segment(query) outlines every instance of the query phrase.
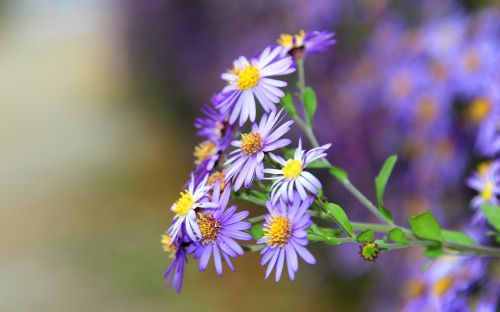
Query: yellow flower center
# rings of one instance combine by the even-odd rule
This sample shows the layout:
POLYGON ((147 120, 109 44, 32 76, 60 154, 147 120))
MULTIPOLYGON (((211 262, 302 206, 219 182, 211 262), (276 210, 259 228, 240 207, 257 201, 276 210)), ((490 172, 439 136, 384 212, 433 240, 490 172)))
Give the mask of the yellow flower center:
POLYGON ((210 186, 213 185, 218 181, 220 182, 220 189, 222 192, 225 188, 225 176, 223 171, 216 171, 209 176, 206 184, 210 186))
POLYGON ((264 223, 264 237, 268 238, 267 244, 273 247, 282 247, 288 242, 291 235, 291 231, 292 229, 291 224, 288 218, 284 216, 277 216, 273 215, 269 222, 264 223))
POLYGON ((430 96, 424 96, 419 103, 418 112, 418 118, 423 121, 431 121, 435 118, 437 111, 437 106, 436 102, 434 98, 430 96))
POLYGON ((173 210, 177 215, 184 216, 188 214, 188 213, 192 208, 195 202, 194 197, 190 194, 188 190, 184 190, 186 191, 180 193, 181 197, 176 201, 175 206, 173 210))
POLYGON ((287 34, 281 34, 277 41, 278 44, 284 47, 291 48, 299 48, 303 46, 303 42, 304 40, 305 34, 304 30, 301 30, 299 34, 295 35, 287 34))
POLYGON ((172 256, 174 256, 177 249, 177 247, 175 244, 171 244, 172 242, 172 238, 168 235, 164 234, 163 233, 161 243, 162 241, 163 250, 168 253, 172 256))
POLYGON ((490 166, 490 162, 489 161, 485 161, 478 164, 477 169, 478 174, 482 177, 484 177, 488 171, 490 166))
POLYGON ((425 290, 425 284, 418 280, 411 280, 405 284, 405 293, 407 298, 415 298, 423 294, 425 290))
POLYGON ((469 114, 473 121, 478 122, 480 122, 487 116, 491 109, 491 104, 489 100, 485 98, 478 98, 474 100, 469 108, 469 114))
POLYGON ((221 226, 218 220, 214 218, 212 214, 206 214, 208 215, 203 215, 196 221, 199 227, 202 234, 202 244, 206 244, 214 242, 217 238, 221 230, 221 226))
POLYGON ((488 181, 485 185, 484 188, 481 193, 481 196, 484 201, 490 201, 493 197, 493 190, 494 184, 492 181, 488 181))
POLYGON ((205 141, 196 146, 194 151, 193 154, 196 158, 195 163, 197 165, 201 163, 204 160, 210 157, 215 154, 217 145, 211 141, 205 141))
POLYGON ((448 74, 446 66, 438 62, 433 62, 431 65, 431 72, 434 77, 438 80, 441 81, 445 79, 448 74))
POLYGON ((481 65, 481 60, 478 54, 474 52, 471 51, 471 52, 466 53, 464 57, 464 64, 467 71, 472 72, 476 72, 479 68, 481 65))
POLYGON ((413 86, 412 81, 410 76, 405 73, 398 73, 396 78, 392 85, 392 93, 396 98, 400 99, 404 98, 409 95, 412 90, 413 86))
POLYGON ((247 90, 256 86, 260 79, 260 72, 258 68, 252 65, 249 65, 244 68, 240 70, 239 68, 234 68, 231 72, 238 75, 237 85, 240 90, 247 90))
POLYGON ((283 174, 285 178, 290 179, 294 179, 298 177, 301 174, 302 170, 302 165, 301 161, 297 160, 290 160, 282 169, 283 174))
POLYGON ((245 155, 252 155, 256 153, 262 149, 263 145, 263 141, 261 137, 258 133, 252 132, 251 133, 243 134, 241 135, 242 139, 242 142, 241 149, 245 155))
POLYGON ((436 296, 440 297, 444 295, 450 288, 453 284, 453 280, 452 277, 447 276, 447 277, 442 278, 435 283, 432 288, 432 293, 436 296))

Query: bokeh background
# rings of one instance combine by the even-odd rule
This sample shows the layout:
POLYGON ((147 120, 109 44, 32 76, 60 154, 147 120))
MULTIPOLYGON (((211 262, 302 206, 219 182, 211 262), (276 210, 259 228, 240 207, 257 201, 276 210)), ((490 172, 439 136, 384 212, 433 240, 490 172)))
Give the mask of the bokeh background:
MULTIPOLYGON (((372 84, 373 69, 379 71, 385 68, 369 63, 375 59, 370 48, 391 67, 390 54, 380 54, 380 46, 397 50, 398 31, 420 28, 438 1, 401 1, 329 0, 255 1, 63 0, 1 0, 0 8, 0 311, 217 311, 295 310, 300 311, 398 311, 404 296, 405 273, 420 260, 420 251, 391 253, 372 264, 358 259, 357 248, 313 246, 312 251, 320 259, 315 267, 301 265, 294 284, 283 278, 279 285, 263 279, 264 269, 258 266, 259 255, 250 254, 236 260, 237 273, 227 272, 219 279, 212 268, 200 274, 193 260, 187 268, 183 292, 179 295, 164 285, 163 274, 170 260, 161 248, 160 237, 172 216, 169 209, 193 167, 192 150, 198 141, 192 124, 201 105, 224 86, 219 76, 238 55, 253 55, 275 40, 280 33, 295 33, 302 29, 336 31, 337 45, 332 49, 307 61, 307 81, 318 91, 319 109, 316 127, 320 141, 333 143, 330 160, 347 169, 356 183, 373 199, 372 178, 389 153, 403 154, 403 167, 395 178, 402 186, 388 194, 388 202, 399 220, 427 207, 434 207, 443 222, 456 228, 466 222, 472 214, 467 203, 472 194, 466 190, 463 180, 473 163, 472 156, 456 161, 464 168, 447 177, 446 204, 436 198, 434 183, 424 179, 417 188, 407 181, 413 159, 401 137, 404 133, 387 108, 371 110, 358 96, 372 84), (404 203, 404 190, 413 200, 404 203)), ((459 13, 464 16, 476 16, 486 11, 498 17, 498 4, 494 1, 457 1, 442 11, 443 18, 459 13)), ((369 216, 331 181, 328 190, 356 218, 370 220, 369 216)), ((424 151, 419 163, 441 165, 458 152, 451 151, 444 145, 444 159, 424 151)), ((474 140, 461 132, 464 138, 464 155, 473 155, 474 140)), ((255 212, 255 207, 242 203, 242 207, 255 212)))

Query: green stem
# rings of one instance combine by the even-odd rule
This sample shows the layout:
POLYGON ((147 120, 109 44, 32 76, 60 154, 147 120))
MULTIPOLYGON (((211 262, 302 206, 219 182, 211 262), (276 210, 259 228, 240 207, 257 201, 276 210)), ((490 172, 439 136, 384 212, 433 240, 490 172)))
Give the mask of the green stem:
POLYGON ((304 93, 305 87, 305 77, 304 64, 304 60, 302 59, 298 59, 296 62, 297 66, 298 78, 297 86, 299 90, 299 94, 301 95, 304 93))

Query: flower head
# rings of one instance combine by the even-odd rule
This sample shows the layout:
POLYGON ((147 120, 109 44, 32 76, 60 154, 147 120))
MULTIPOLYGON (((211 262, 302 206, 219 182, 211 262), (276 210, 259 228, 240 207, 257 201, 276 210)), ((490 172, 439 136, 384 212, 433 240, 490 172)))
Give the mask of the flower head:
POLYGON ((222 257, 233 272, 234 267, 230 260, 230 257, 235 257, 239 255, 243 255, 243 250, 235 240, 251 240, 251 235, 242 231, 250 229, 251 224, 242 220, 248 216, 248 212, 244 211, 236 213, 236 206, 232 206, 226 209, 230 197, 231 189, 227 188, 220 194, 219 182, 217 182, 212 195, 212 202, 218 205, 218 209, 203 212, 197 220, 201 233, 202 234, 194 252, 194 257, 200 259, 199 269, 204 271, 213 253, 215 267, 218 275, 222 275, 222 257))
POLYGON ((268 77, 285 75, 294 72, 293 62, 290 57, 279 58, 280 49, 267 47, 258 58, 248 60, 246 57, 242 56, 233 62, 233 68, 220 76, 229 83, 223 90, 220 96, 225 98, 215 105, 224 114, 229 113, 229 123, 234 124, 239 115, 239 125, 242 126, 246 120, 255 121, 256 113, 255 96, 266 113, 276 109, 275 103, 279 102, 284 93, 280 88, 287 86, 286 82, 270 78, 268 77))
POLYGON ((325 31, 320 31, 304 32, 302 29, 298 34, 294 35, 288 34, 281 34, 277 41, 278 44, 281 49, 281 55, 284 56, 288 54, 292 55, 295 59, 300 58, 308 54, 313 54, 325 51, 337 41, 334 38, 334 33, 325 31))
POLYGON ((163 234, 162 237, 162 243, 164 251, 170 254, 170 257, 173 259, 171 263, 165 273, 163 277, 167 279, 166 285, 170 284, 172 288, 176 289, 178 294, 182 288, 184 271, 184 267, 187 262, 187 254, 193 253, 193 246, 191 242, 188 237, 178 238, 174 240, 169 234, 163 234))
POLYGON ((270 192, 273 203, 277 202, 279 198, 291 202, 294 198, 294 191, 297 190, 299 195, 302 200, 306 199, 309 193, 316 195, 322 187, 321 182, 309 172, 305 170, 310 163, 326 156, 325 152, 332 144, 327 144, 317 148, 314 148, 306 152, 302 148, 301 140, 299 140, 299 144, 295 152, 293 159, 286 160, 279 156, 272 153, 270 155, 272 159, 283 167, 280 169, 264 169, 265 172, 276 176, 269 178, 275 180, 271 188, 270 192))
POLYGON ((284 134, 288 132, 293 121, 288 121, 279 126, 278 123, 283 119, 282 110, 278 112, 273 111, 269 114, 264 114, 261 119, 259 124, 254 124, 251 132, 247 133, 241 135, 241 140, 232 142, 232 145, 238 148, 229 154, 229 158, 226 163, 230 165, 226 172, 226 180, 233 180, 235 192, 245 183, 245 187, 249 188, 252 183, 255 176, 259 179, 263 179, 263 161, 265 153, 284 147, 290 143, 290 139, 280 139, 284 134))
POLYGON ((195 241, 202 235, 196 221, 196 209, 211 208, 216 208, 217 204, 209 202, 207 196, 207 192, 209 191, 210 187, 206 185, 207 176, 199 183, 195 183, 194 175, 192 175, 187 189, 180 193, 180 198, 172 205, 171 209, 176 215, 174 216, 173 223, 168 232, 172 238, 172 242, 178 238, 182 230, 185 229, 187 235, 191 240, 195 241))
POLYGON ((266 272, 266 280, 274 268, 276 268, 275 282, 279 282, 285 261, 290 279, 294 280, 295 273, 298 269, 298 260, 297 253, 306 263, 315 264, 316 261, 314 257, 305 247, 308 243, 307 234, 306 230, 312 223, 310 216, 306 211, 312 203, 313 199, 312 196, 302 201, 296 193, 295 200, 291 203, 286 203, 280 199, 279 204, 273 204, 272 201, 267 201, 266 205, 270 213, 265 216, 265 223, 263 224, 264 236, 256 242, 267 244, 261 252, 263 256, 260 263, 262 265, 268 264, 266 272))
POLYGON ((482 218, 481 210, 478 208, 485 203, 498 204, 498 200, 497 196, 500 195, 500 161, 494 161, 490 163, 486 162, 479 165, 476 172, 474 172, 472 176, 468 178, 466 182, 469 187, 477 191, 479 193, 471 200, 471 205, 473 209, 477 210, 475 217, 473 218, 473 222, 476 222, 482 218))

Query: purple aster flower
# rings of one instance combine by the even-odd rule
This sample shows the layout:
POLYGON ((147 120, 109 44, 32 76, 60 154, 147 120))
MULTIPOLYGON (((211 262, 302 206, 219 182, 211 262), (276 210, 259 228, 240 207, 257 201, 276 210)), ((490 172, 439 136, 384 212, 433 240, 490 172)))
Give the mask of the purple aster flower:
POLYGON ((487 263, 484 259, 446 256, 439 258, 423 276, 410 281, 407 286, 407 293, 410 299, 402 310, 406 312, 435 311, 460 311, 467 306, 467 297, 465 292, 471 288, 485 276, 487 263))
POLYGON ((479 208, 485 203, 490 203, 496 205, 499 203, 497 196, 500 195, 500 161, 497 160, 490 163, 486 162, 479 165, 476 172, 466 180, 466 184, 471 188, 477 191, 479 194, 472 199, 471 203, 471 207, 477 211, 473 219, 473 224, 482 218, 482 214, 479 208))
POLYGON ((297 35, 285 34, 281 34, 277 42, 281 49, 281 57, 289 54, 296 58, 301 58, 310 54, 314 54, 326 51, 329 48, 337 42, 334 38, 334 33, 326 31, 318 31, 304 32, 302 29, 297 35))
POLYGON ((166 285, 170 284, 172 288, 176 289, 178 294, 182 288, 184 271, 184 267, 187 262, 187 254, 193 253, 193 246, 191 241, 185 236, 184 240, 179 237, 178 239, 174 240, 167 234, 162 235, 162 236, 162 243, 164 251, 169 254, 172 259, 173 259, 170 265, 166 271, 163 277, 167 279, 166 285))
POLYGON ((217 182, 212 195, 212 203, 217 204, 218 208, 215 210, 207 210, 201 215, 197 221, 202 235, 198 242, 194 255, 196 259, 200 258, 199 269, 204 271, 213 253, 214 262, 216 270, 220 277, 222 274, 222 257, 233 272, 234 267, 229 257, 235 257, 243 255, 243 248, 234 240, 250 240, 253 236, 242 231, 251 229, 251 223, 242 221, 250 214, 246 211, 236 213, 236 206, 234 205, 227 209, 226 208, 230 197, 231 189, 227 188, 220 194, 219 182, 217 182))
POLYGON ((195 209, 200 208, 200 209, 209 208, 216 208, 217 204, 208 201, 207 192, 212 188, 206 185, 208 176, 205 176, 200 183, 195 183, 195 178, 193 174, 192 176, 187 189, 180 193, 181 197, 172 205, 171 210, 176 214, 173 220, 173 223, 168 232, 174 242, 178 238, 182 230, 185 229, 187 235, 191 240, 196 241, 197 237, 201 237, 201 233, 196 221, 196 213, 195 209))
POLYGON ((268 179, 275 180, 270 191, 271 198, 274 205, 281 197, 284 201, 291 202, 294 200, 294 191, 297 190, 301 199, 304 200, 309 196, 307 192, 317 195, 322 186, 321 182, 309 172, 303 170, 312 162, 326 156, 325 152, 332 144, 327 144, 317 148, 314 148, 305 153, 302 147, 301 139, 299 139, 299 145, 295 151, 294 158, 287 161, 280 156, 270 153, 271 158, 282 166, 282 169, 264 169, 264 173, 277 175, 268 179))
POLYGON ((228 81, 228 85, 222 91, 225 98, 221 101, 216 106, 223 114, 230 113, 229 123, 234 124, 239 115, 239 125, 242 126, 246 120, 255 121, 256 113, 255 96, 266 113, 276 109, 275 103, 278 103, 285 93, 279 87, 284 87, 288 84, 282 81, 273 79, 268 77, 285 75, 294 72, 293 61, 290 57, 280 58, 278 55, 281 50, 277 47, 275 48, 267 47, 258 58, 253 58, 249 60, 243 56, 234 61, 232 69, 227 72, 222 74, 221 78, 228 81))
POLYGON ((233 127, 229 125, 227 114, 223 114, 218 110, 213 107, 213 105, 217 105, 225 98, 223 94, 216 94, 211 100, 211 104, 204 104, 201 110, 203 117, 197 117, 195 120, 195 127, 198 129, 197 134, 200 136, 212 141, 217 141, 232 133, 233 127))
POLYGON ((230 144, 238 148, 229 154, 229 158, 226 163, 230 165, 226 172, 226 180, 234 180, 234 190, 237 192, 244 182, 247 189, 252 183, 255 176, 261 181, 263 178, 263 161, 265 153, 287 146, 291 141, 288 139, 280 139, 284 134, 288 132, 293 121, 287 121, 277 128, 278 123, 285 117, 281 115, 282 109, 279 112, 273 111, 269 114, 264 114, 261 119, 259 124, 253 124, 251 133, 241 134, 241 141, 234 141, 230 144))
POLYGON ((314 223, 310 219, 311 215, 305 212, 313 202, 313 198, 310 197, 303 201, 295 193, 295 200, 288 204, 281 200, 275 205, 270 201, 265 202, 270 214, 265 216, 265 223, 263 224, 264 236, 256 242, 259 243, 265 243, 266 247, 261 251, 262 257, 260 264, 264 265, 268 263, 266 274, 266 280, 274 268, 276 268, 275 282, 279 282, 286 259, 286 263, 289 277, 293 281, 298 268, 298 260, 297 253, 307 264, 316 264, 315 258, 305 247, 308 243, 307 234, 306 229, 314 223))
POLYGON ((476 147, 481 154, 485 156, 492 156, 500 150, 500 92, 493 86, 487 90, 485 96, 480 96, 473 100, 467 111, 470 118, 473 122, 479 124, 478 132, 476 142, 476 147))

